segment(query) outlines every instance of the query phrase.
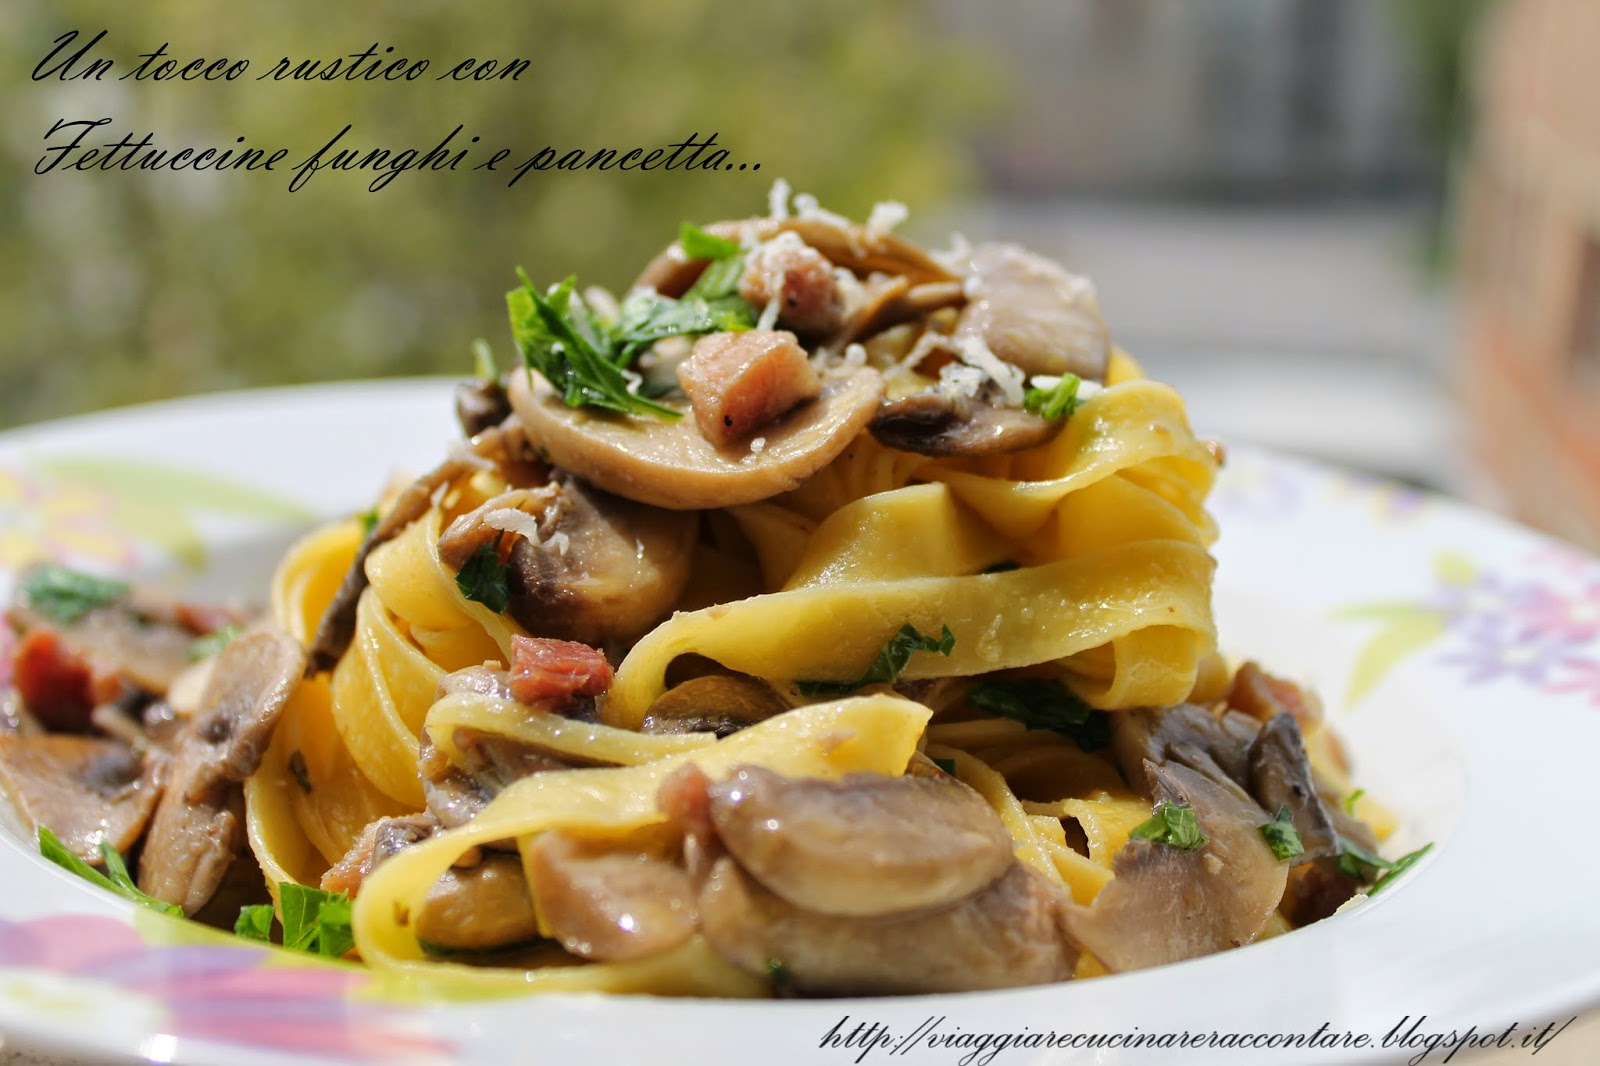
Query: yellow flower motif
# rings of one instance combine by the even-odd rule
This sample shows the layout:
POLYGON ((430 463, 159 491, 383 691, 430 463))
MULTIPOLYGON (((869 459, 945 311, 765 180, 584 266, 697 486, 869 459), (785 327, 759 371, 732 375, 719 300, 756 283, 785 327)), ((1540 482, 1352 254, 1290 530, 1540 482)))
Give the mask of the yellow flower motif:
POLYGON ((17 468, 0 466, 0 571, 14 571, 39 560, 84 561, 124 564, 134 561, 136 542, 116 529, 112 522, 115 511, 114 501, 105 493, 82 486, 52 484, 36 480, 17 468))

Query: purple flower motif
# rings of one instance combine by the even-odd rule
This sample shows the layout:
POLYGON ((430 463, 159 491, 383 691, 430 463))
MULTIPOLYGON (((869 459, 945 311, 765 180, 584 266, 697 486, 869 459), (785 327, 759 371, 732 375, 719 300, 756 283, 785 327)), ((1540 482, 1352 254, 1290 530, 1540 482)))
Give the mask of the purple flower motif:
POLYGON ((1439 614, 1450 629, 1474 638, 1490 638, 1521 627, 1513 625, 1516 619, 1534 608, 1534 604, 1547 591, 1539 585, 1504 580, 1491 574, 1479 573, 1467 581, 1440 579, 1432 595, 1420 605, 1439 614))
POLYGON ((36 970, 94 982, 164 1006, 171 1035, 272 1051, 295 1052, 378 1062, 441 1058, 453 1050, 445 1040, 399 1028, 404 1011, 353 995, 370 980, 366 972, 348 966, 281 964, 282 954, 246 944, 184 945, 147 945, 129 925, 102 915, 54 915, 23 921, 0 920, 0 970, 36 970))
POLYGON ((1506 628, 1480 627, 1461 632, 1463 649, 1440 656, 1439 661, 1464 668, 1465 682, 1477 684, 1504 678, 1537 686, 1545 684, 1552 671, 1577 661, 1582 644, 1560 636, 1527 631, 1508 632, 1506 628))
POLYGON ((1545 587, 1539 587, 1519 602, 1514 613, 1514 620, 1531 632, 1558 636, 1580 643, 1593 641, 1600 636, 1600 580, 1594 580, 1570 595, 1545 587))
POLYGON ((1304 481, 1293 469, 1276 463, 1249 461, 1230 466, 1219 480, 1209 500, 1213 511, 1257 519, 1270 520, 1287 518, 1298 509, 1303 495, 1304 481))

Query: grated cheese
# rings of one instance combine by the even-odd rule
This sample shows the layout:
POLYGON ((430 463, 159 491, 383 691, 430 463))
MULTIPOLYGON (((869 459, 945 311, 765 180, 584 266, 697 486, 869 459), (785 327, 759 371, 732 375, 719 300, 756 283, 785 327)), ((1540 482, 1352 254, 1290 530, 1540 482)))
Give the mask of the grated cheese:
POLYGON ((767 438, 763 436, 758 436, 751 440, 749 446, 749 450, 752 455, 758 455, 765 449, 767 442, 767 438))
POLYGON ((862 343, 850 343, 845 347, 842 366, 848 369, 855 369, 866 366, 868 352, 862 343))
POLYGON ((957 362, 950 362, 941 367, 937 391, 942 395, 953 400, 968 400, 976 398, 985 383, 986 377, 983 371, 976 367, 957 362))
POLYGON ((492 529, 515 534, 520 536, 531 544, 537 546, 541 544, 537 518, 515 508, 505 507, 486 512, 483 519, 485 525, 492 529))
POLYGON ((1003 361, 993 354, 981 336, 973 333, 966 333, 956 338, 956 353, 963 362, 980 370, 999 388, 1007 403, 1013 406, 1022 406, 1024 398, 1023 383, 1026 375, 1020 369, 1003 361))
POLYGON ((494 470, 495 466, 493 462, 474 451, 468 442, 459 438, 451 441, 447 448, 447 458, 481 470, 494 470))
POLYGON ((866 223, 866 234, 869 240, 876 242, 887 236, 899 225, 906 221, 910 212, 904 203, 897 201, 884 201, 874 205, 866 223))
POLYGON ((781 308, 781 291, 775 293, 769 300, 763 310, 756 324, 755 328, 759 330, 772 330, 776 325, 781 308))
POLYGON ((783 221, 789 218, 789 202, 792 190, 788 182, 782 178, 776 178, 768 193, 768 217, 775 221, 783 221))
POLYGON ((570 539, 567 533, 559 531, 552 535, 546 543, 550 547, 554 549, 561 555, 565 556, 568 552, 570 545, 570 539))

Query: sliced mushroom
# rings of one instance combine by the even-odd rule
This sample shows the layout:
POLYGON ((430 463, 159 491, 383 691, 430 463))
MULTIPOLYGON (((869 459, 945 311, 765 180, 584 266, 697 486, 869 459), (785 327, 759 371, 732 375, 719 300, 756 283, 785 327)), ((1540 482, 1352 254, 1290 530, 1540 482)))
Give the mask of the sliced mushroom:
POLYGON ((208 901, 243 843, 242 782, 257 769, 282 709, 302 678, 307 656, 299 642, 279 631, 262 627, 235 638, 219 656, 202 701, 201 713, 180 741, 168 773, 166 787, 151 822, 140 863, 139 885, 148 894, 183 907, 191 915, 208 901))
POLYGON ((1104 381, 1110 351, 1109 332, 1099 310, 1094 287, 1086 278, 1071 274, 1052 261, 1012 244, 985 244, 972 253, 967 289, 969 299, 956 332, 980 338, 994 355, 1032 375, 1059 375, 1071 373, 1088 380, 1104 381))
POLYGON ((438 546, 440 561, 458 573, 481 547, 498 543, 508 530, 507 516, 518 524, 525 520, 531 525, 561 491, 554 483, 536 488, 516 488, 493 497, 477 507, 456 517, 439 537, 438 546))
POLYGON ((1257 730, 1255 724, 1245 716, 1229 713, 1220 717, 1198 705, 1184 704, 1168 709, 1144 709, 1111 714, 1112 746, 1125 779, 1137 788, 1148 782, 1144 769, 1147 761, 1161 766, 1172 760, 1244 788, 1250 781, 1248 750, 1257 730))
POLYGON ((121 852, 129 849, 140 837, 160 794, 160 757, 142 759, 132 748, 117 740, 68 735, 0 735, 0 787, 32 827, 48 827, 67 848, 92 863, 100 863, 99 846, 104 842, 121 852))
POLYGON ((589 409, 567 407, 541 376, 520 374, 513 376, 510 392, 513 408, 531 438, 556 465, 576 473, 608 492, 636 501, 672 509, 710 509, 755 502, 795 488, 845 450, 874 417, 884 390, 881 376, 873 369, 860 369, 847 374, 825 376, 819 398, 765 428, 763 449, 738 456, 719 449, 705 439, 691 419, 669 422, 647 417, 619 417, 589 409))
POLYGON ((659 697, 649 708, 640 726, 641 732, 659 734, 711 732, 722 738, 790 708, 767 681, 744 674, 709 674, 682 682, 659 697))
MULTIPOLYGON (((921 248, 889 233, 869 233, 866 227, 840 219, 810 216, 778 220, 762 218, 714 223, 704 228, 716 235, 733 240, 768 241, 785 232, 795 233, 806 245, 820 252, 830 261, 863 277, 876 273, 907 276, 914 284, 946 282, 959 279, 921 248)), ((707 266, 706 261, 689 259, 676 241, 648 263, 631 287, 652 289, 664 295, 678 297, 687 291, 707 266)))
POLYGON ((428 838, 442 826, 431 814, 420 814, 380 818, 368 825, 348 852, 322 875, 320 886, 324 891, 343 893, 353 898, 357 896, 364 879, 381 863, 406 847, 428 838))
POLYGON ((647 505, 601 491, 576 478, 564 477, 555 483, 560 492, 546 505, 539 524, 540 543, 518 538, 508 557, 510 589, 509 615, 532 635, 592 645, 627 645, 649 631, 670 611, 688 583, 699 516, 647 505))
POLYGON ((470 439, 498 425, 510 416, 510 407, 503 385, 498 381, 479 378, 457 384, 454 395, 456 415, 464 433, 470 439))
POLYGON ((1255 799, 1271 814, 1287 808, 1305 851, 1296 864, 1339 855, 1341 850, 1338 833, 1327 810, 1319 798, 1299 727, 1293 715, 1277 714, 1263 726, 1249 749, 1250 790, 1255 799))
POLYGON ((693 887, 684 869, 658 856, 586 843, 558 830, 541 833, 527 848, 526 861, 532 880, 534 901, 549 930, 568 952, 597 961, 621 961, 642 958, 672 949, 690 938, 696 927, 693 887))
POLYGON ((874 437, 887 447, 933 456, 984 456, 1010 453, 1041 445, 1057 436, 1064 423, 1015 407, 994 405, 980 398, 960 400, 936 391, 925 391, 883 405, 869 427, 874 437))
POLYGON ((978 794, 957 780, 858 773, 833 781, 806 778, 790 779, 760 767, 745 767, 710 787, 710 817, 722 843, 748 874, 789 903, 816 913, 859 917, 892 915, 949 906, 986 889, 1005 873, 1014 860, 1012 839, 997 814, 978 794))
POLYGON ((977 895, 943 909, 896 917, 862 918, 819 914, 797 907, 762 887, 727 856, 715 861, 697 899, 702 932, 713 949, 734 965, 751 974, 766 975, 780 968, 793 992, 822 995, 922 994, 1016 987, 1065 980, 1072 975, 1078 953, 1059 925, 1065 893, 1025 864, 1013 861, 1002 877, 977 895))
POLYGON ((539 937, 538 926, 521 861, 514 855, 494 854, 469 868, 451 868, 429 889, 422 908, 412 917, 417 938, 430 948, 451 951, 481 951, 522 943, 539 937))
POLYGON ((1066 925, 1073 938, 1115 973, 1184 960, 1249 943, 1262 933, 1284 894, 1287 872, 1270 851, 1258 828, 1271 819, 1235 785, 1177 763, 1160 766, 1146 762, 1145 771, 1158 803, 1188 803, 1207 842, 1193 851, 1136 837, 1113 859, 1113 876, 1088 908, 1074 904, 1066 908, 1066 925))

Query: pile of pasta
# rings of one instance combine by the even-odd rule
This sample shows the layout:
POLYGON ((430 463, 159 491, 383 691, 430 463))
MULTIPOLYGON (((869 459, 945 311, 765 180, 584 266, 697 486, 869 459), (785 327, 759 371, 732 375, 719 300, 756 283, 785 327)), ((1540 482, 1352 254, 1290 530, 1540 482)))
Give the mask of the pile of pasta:
MULTIPOLYGON (((1084 398, 1052 440, 1008 455, 930 456, 886 447, 866 431, 793 491, 705 514, 688 585, 670 615, 622 651, 596 722, 529 712, 493 695, 439 689, 450 671, 511 660, 518 623, 467 596, 438 549, 445 528, 509 488, 501 470, 479 467, 441 487, 424 513, 367 557, 353 641, 333 670, 305 679, 288 704, 261 769, 247 784, 249 840, 269 882, 316 883, 376 819, 424 810, 418 760, 423 737, 449 758, 463 727, 505 737, 574 765, 515 780, 464 826, 435 834, 385 859, 363 881, 353 909, 357 950, 368 965, 506 990, 589 990, 725 996, 768 995, 771 984, 724 961, 698 936, 659 956, 623 962, 583 962, 552 946, 509 967, 458 964, 431 954, 411 923, 436 881, 471 849, 506 841, 523 848, 547 829, 671 850, 657 794, 665 778, 689 762, 715 780, 737 766, 763 766, 786 776, 837 779, 854 771, 901 775, 919 751, 975 790, 1000 815, 1020 860, 1087 905, 1113 877, 1113 859, 1153 806, 1125 781, 1109 751, 1085 751, 1067 735, 980 712, 964 702, 965 680, 1006 671, 1059 681, 1090 706, 1110 712, 1218 700, 1231 682, 1211 618, 1214 524, 1204 507, 1218 464, 1215 450, 1192 433, 1178 393, 1143 376, 1131 357, 1113 349, 1101 388, 1084 398), (720 739, 709 733, 648 734, 639 727, 684 655, 774 683, 794 708, 720 739), (831 698, 796 696, 795 680, 847 683, 862 676, 884 644, 905 626, 954 637, 945 654, 912 654, 897 682, 831 698), (1074 847, 1063 828, 1075 823, 1083 835, 1074 847)), ((319 529, 294 547, 277 572, 271 600, 278 624, 308 644, 364 541, 362 522, 354 518, 319 529)), ((1324 773, 1340 773, 1316 730, 1307 742, 1324 773)), ((1099 972, 1086 952, 1077 975, 1099 972)))

